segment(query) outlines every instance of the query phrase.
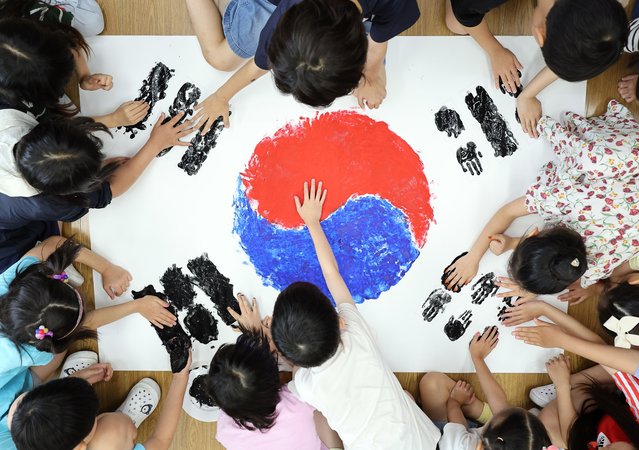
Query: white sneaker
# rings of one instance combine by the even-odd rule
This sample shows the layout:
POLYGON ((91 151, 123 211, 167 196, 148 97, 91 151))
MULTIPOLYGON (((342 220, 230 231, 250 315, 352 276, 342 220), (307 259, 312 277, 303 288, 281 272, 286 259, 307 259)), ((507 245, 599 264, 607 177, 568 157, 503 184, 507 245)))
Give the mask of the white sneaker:
POLYGON ((70 265, 64 270, 68 277, 68 282, 74 287, 78 288, 83 285, 84 281, 84 277, 80 273, 73 265, 70 265))
POLYGON ((529 397, 533 403, 542 408, 549 404, 551 401, 555 400, 557 396, 556 389, 554 384, 549 384, 530 389, 529 397))
POLYGON ((134 423, 137 429, 141 424, 155 409, 159 402, 161 394, 160 386, 153 380, 149 378, 143 378, 131 389, 124 402, 117 410, 128 416, 134 423))
POLYGON ((74 373, 87 368, 92 365, 98 363, 98 354, 92 351, 80 351, 70 354, 65 360, 60 372, 59 378, 66 378, 74 373))

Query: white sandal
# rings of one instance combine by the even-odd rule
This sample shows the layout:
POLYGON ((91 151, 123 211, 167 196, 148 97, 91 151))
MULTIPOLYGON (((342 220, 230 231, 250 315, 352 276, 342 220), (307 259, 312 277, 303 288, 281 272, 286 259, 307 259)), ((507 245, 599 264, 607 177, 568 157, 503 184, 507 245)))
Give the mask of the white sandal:
POLYGON ((145 419, 154 411, 158 404, 161 396, 161 390, 159 385, 153 380, 149 378, 143 378, 132 388, 124 401, 117 411, 127 415, 133 422, 137 429, 145 419))

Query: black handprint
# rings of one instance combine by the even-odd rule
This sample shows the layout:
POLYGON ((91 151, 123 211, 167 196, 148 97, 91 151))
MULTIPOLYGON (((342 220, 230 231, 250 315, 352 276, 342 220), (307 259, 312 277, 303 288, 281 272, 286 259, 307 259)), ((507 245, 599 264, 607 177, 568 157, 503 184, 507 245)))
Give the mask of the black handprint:
POLYGON ((506 297, 502 298, 502 306, 498 308, 498 313, 497 317, 500 322, 503 322, 504 318, 503 316, 508 308, 512 308, 517 305, 513 305, 513 298, 515 302, 516 301, 522 297, 515 297, 517 298, 510 296, 512 297, 506 297))
MULTIPOLYGON (((499 77, 499 87, 502 94, 507 94, 511 96, 512 97, 516 98, 520 95, 523 90, 523 86, 521 82, 517 87, 517 89, 515 93, 513 93, 506 91, 505 86, 503 82, 501 77, 499 77)), ((521 81, 522 74, 520 70, 517 70, 518 76, 520 80, 521 81)))
POLYGON ((463 253, 454 258, 452 262, 445 268, 441 280, 442 284, 446 289, 456 293, 460 292, 462 287, 456 284, 449 288, 446 283, 447 278, 454 273, 454 269, 450 269, 453 264, 458 260, 469 253, 464 251, 463 253))
POLYGON ((464 334, 471 323, 472 314, 471 310, 466 310, 457 320, 452 315, 444 328, 444 331, 449 340, 454 341, 458 340, 464 334))
POLYGON ((455 110, 449 109, 444 105, 435 115, 435 123, 439 131, 445 132, 449 137, 453 136, 457 138, 465 128, 458 113, 455 110))
POLYGON ((164 292, 173 306, 180 310, 191 307, 193 305, 196 293, 192 285, 192 281, 190 276, 183 273, 181 268, 174 264, 167 269, 161 278, 160 281, 164 288, 164 292))
POLYGON ((430 322, 436 317, 439 313, 444 311, 446 305, 451 302, 452 298, 451 295, 444 291, 444 290, 440 288, 432 291, 422 306, 423 310, 422 315, 424 320, 430 322))
POLYGON ((500 287, 495 284, 495 276, 493 272, 489 272, 481 277, 478 281, 473 284, 472 288, 472 303, 481 305, 489 296, 494 296, 500 287))
POLYGON ((465 100, 469 110, 473 116, 480 124, 483 132, 490 143, 494 150, 494 155, 503 157, 511 155, 518 149, 518 143, 502 115, 498 112, 497 108, 492 99, 482 86, 476 86, 476 96, 469 92, 465 100))
POLYGON ((461 147, 457 150, 456 154, 457 160, 464 172, 470 171, 470 175, 480 175, 483 171, 479 158, 484 156, 480 152, 476 150, 476 145, 473 141, 467 143, 467 147, 461 147))

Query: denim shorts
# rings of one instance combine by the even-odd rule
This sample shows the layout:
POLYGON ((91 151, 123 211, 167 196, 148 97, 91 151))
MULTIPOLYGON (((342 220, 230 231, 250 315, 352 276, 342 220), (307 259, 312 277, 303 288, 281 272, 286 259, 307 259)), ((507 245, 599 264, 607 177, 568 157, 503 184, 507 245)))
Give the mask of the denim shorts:
POLYGON ((277 6, 266 0, 231 0, 228 5, 224 13, 223 22, 223 29, 225 37, 229 45, 233 52, 242 58, 246 59, 254 56, 257 48, 261 32, 266 23, 277 6))

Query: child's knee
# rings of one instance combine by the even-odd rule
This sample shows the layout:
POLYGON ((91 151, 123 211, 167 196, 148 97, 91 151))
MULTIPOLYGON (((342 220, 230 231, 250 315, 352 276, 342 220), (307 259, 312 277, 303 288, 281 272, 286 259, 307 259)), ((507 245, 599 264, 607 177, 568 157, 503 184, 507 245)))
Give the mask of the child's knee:
POLYGON ((425 374, 420 381, 419 385, 419 389, 421 394, 428 394, 444 392, 449 393, 454 385, 454 381, 444 374, 439 372, 431 372, 425 374))
POLYGON ((86 37, 89 37, 101 34, 104 29, 104 20, 103 13, 97 1, 93 0, 78 0, 73 13, 74 15, 73 26, 86 37))
POLYGON ((232 50, 223 48, 222 45, 217 45, 203 50, 203 55, 208 64, 217 70, 227 72, 231 71, 237 68, 237 58, 232 58, 227 54, 232 50))

